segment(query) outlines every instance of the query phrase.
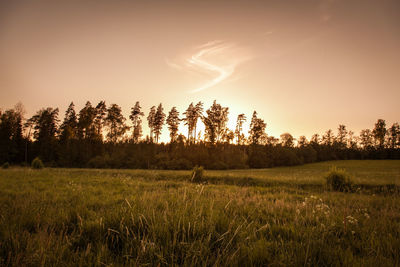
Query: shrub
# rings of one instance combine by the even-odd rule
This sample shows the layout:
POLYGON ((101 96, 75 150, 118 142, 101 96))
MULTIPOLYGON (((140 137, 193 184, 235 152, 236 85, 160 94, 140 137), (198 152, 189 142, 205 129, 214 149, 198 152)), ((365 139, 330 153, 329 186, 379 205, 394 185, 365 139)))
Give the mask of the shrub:
POLYGON ((5 162, 2 166, 3 169, 8 169, 10 165, 9 164, 8 162, 5 162))
POLYGON ((332 167, 326 177, 325 176, 327 187, 331 190, 343 192, 347 192, 351 191, 352 187, 352 182, 349 176, 344 169, 337 169, 336 167, 332 167))
POLYGON ((44 168, 44 164, 43 163, 39 157, 36 157, 32 162, 31 167, 34 169, 40 169, 44 168))
POLYGON ((204 168, 201 166, 195 166, 192 171, 190 179, 191 182, 202 182, 203 178, 204 168))

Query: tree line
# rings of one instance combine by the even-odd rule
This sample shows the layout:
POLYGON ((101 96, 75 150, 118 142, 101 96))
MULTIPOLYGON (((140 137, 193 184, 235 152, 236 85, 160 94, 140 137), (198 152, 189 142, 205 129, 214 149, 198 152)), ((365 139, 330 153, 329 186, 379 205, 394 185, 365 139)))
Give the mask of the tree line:
POLYGON ((77 112, 72 101, 68 107, 62 121, 59 118, 59 109, 50 107, 41 109, 30 118, 24 119, 24 106, 19 103, 14 107, 0 112, 0 163, 28 164, 36 157, 40 157, 48 166, 71 167, 120 168, 189 169, 196 165, 202 165, 209 169, 248 168, 262 168, 287 165, 294 165, 336 159, 400 159, 400 128, 397 122, 388 127, 384 119, 378 119, 373 129, 363 129, 358 136, 344 125, 339 125, 336 132, 330 129, 321 135, 315 133, 309 141, 304 135, 296 139, 289 133, 284 133, 278 138, 266 134, 266 122, 254 111, 250 120, 248 135, 243 130, 243 126, 247 121, 245 114, 238 114, 235 130, 227 127, 229 108, 222 106, 215 101, 206 111, 202 102, 191 103, 181 115, 175 106, 166 114, 163 105, 152 106, 146 116, 138 101, 130 110, 129 118, 131 125, 129 126, 120 106, 116 104, 106 105, 105 101, 100 101, 96 106, 87 101, 84 107, 77 112), (169 143, 160 143, 160 136, 166 123, 170 138, 169 143), (144 138, 142 129, 145 117, 150 131, 144 138), (178 133, 179 125, 183 122, 187 130, 186 134, 178 133), (204 123, 204 135, 197 131, 198 123, 204 123))

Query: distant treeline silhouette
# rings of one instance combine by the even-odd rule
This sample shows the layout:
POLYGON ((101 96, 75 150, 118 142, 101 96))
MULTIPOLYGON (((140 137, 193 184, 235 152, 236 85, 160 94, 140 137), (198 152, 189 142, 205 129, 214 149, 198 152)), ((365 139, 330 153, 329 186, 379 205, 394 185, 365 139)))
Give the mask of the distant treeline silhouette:
POLYGON ((301 164, 327 160, 348 159, 400 159, 400 130, 398 122, 387 128, 384 119, 378 119, 372 130, 365 129, 357 136, 344 125, 339 125, 336 134, 330 128, 321 136, 315 133, 309 141, 304 135, 296 139, 289 133, 284 133, 278 138, 267 135, 265 122, 254 112, 250 121, 250 129, 246 137, 243 131, 243 126, 247 119, 244 114, 238 115, 235 130, 227 127, 229 108, 221 106, 214 101, 211 107, 204 111, 202 102, 195 104, 191 103, 182 115, 174 107, 165 115, 162 104, 152 107, 146 118, 151 133, 143 139, 142 120, 145 115, 138 101, 132 108, 129 117, 132 123, 129 127, 120 107, 116 104, 107 105, 103 100, 94 106, 89 102, 76 114, 74 103, 70 103, 61 124, 59 118, 59 109, 49 107, 40 110, 33 116, 25 121, 23 105, 19 103, 13 108, 0 112, 0 164, 28 164, 36 157, 41 158, 47 166, 62 167, 127 168, 178 169, 189 169, 196 165, 201 165, 208 169, 259 168, 301 164), (170 142, 160 144, 158 140, 166 123, 170 134, 170 142), (177 129, 182 121, 187 128, 187 135, 180 134, 177 129), (205 125, 205 131, 202 137, 196 127, 200 121, 205 125))

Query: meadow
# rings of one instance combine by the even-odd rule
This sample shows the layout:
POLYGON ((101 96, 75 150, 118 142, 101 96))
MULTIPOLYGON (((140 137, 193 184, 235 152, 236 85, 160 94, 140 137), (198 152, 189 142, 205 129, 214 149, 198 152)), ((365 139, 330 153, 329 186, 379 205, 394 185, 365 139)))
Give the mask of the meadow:
POLYGON ((366 161, 334 161, 291 167, 221 171, 205 171, 204 181, 200 183, 190 183, 190 171, 67 169, 47 168, 39 170, 14 167, 0 170, 0 265, 13 266, 184 266, 400 266, 400 160, 366 161), (345 169, 351 176, 355 184, 353 193, 334 192, 327 189, 324 178, 331 165, 345 169))

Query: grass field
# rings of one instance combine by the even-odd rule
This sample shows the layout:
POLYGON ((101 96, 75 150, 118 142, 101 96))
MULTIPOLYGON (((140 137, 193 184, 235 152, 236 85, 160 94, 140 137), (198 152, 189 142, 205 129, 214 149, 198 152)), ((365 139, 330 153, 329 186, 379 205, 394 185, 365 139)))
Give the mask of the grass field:
POLYGON ((205 183, 197 184, 188 182, 190 171, 59 169, 34 170, 26 168, 13 168, 0 170, 0 265, 13 266, 93 266, 123 265, 248 266, 252 265, 293 266, 315 265, 322 266, 400 266, 400 161, 336 161, 301 166, 254 170, 214 171, 205 171, 205 183), (333 165, 346 169, 355 183, 356 192, 346 193, 328 191, 324 184, 324 176, 333 165))

